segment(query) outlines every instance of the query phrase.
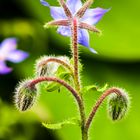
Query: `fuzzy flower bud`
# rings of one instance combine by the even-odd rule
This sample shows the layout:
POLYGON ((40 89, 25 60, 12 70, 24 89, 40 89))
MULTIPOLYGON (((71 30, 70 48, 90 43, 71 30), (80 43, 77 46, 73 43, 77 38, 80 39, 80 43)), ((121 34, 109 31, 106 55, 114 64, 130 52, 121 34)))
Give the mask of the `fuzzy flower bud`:
POLYGON ((35 72, 36 70, 36 75, 39 76, 55 76, 56 73, 58 69, 61 64, 62 63, 63 64, 63 62, 64 62, 65 63, 69 63, 69 58, 65 56, 53 57, 55 56, 44 56, 42 57, 36 61, 35 72), (63 61, 61 63, 59 62, 62 61, 63 61))
POLYGON ((16 89, 15 94, 14 98, 15 96, 15 104, 17 108, 21 111, 26 111, 26 110, 31 108, 35 102, 37 97, 37 92, 36 87, 31 87, 29 86, 30 82, 29 80, 24 80, 26 81, 21 82, 17 88, 16 89))
POLYGON ((128 94, 122 89, 118 88, 119 93, 122 93, 120 94, 115 93, 109 96, 108 103, 108 113, 110 118, 114 121, 121 120, 126 114, 128 112, 129 106, 130 103, 128 94))

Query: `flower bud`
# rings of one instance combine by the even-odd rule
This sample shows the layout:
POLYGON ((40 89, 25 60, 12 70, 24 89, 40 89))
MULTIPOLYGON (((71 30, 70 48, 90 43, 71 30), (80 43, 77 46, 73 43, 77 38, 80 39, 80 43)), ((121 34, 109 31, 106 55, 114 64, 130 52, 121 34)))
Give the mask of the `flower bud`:
POLYGON ((120 120, 125 116, 128 111, 130 102, 129 99, 128 94, 123 90, 119 88, 117 89, 119 90, 121 94, 119 94, 115 93, 109 96, 108 103, 108 113, 110 118, 114 121, 120 120))
POLYGON ((50 59, 54 59, 53 58, 55 59, 56 58, 63 61, 67 63, 69 63, 69 58, 65 56, 53 57, 55 56, 44 56, 42 57, 36 61, 36 69, 35 67, 36 75, 39 76, 55 76, 56 73, 60 65, 60 64, 55 62, 55 60, 53 60, 49 62, 46 62, 50 59))
POLYGON ((15 96, 15 104, 17 108, 21 111, 25 111, 31 108, 35 102, 37 97, 37 92, 36 87, 31 87, 29 86, 30 82, 29 80, 24 80, 26 81, 21 82, 17 88, 16 89, 15 94, 14 98, 15 96))

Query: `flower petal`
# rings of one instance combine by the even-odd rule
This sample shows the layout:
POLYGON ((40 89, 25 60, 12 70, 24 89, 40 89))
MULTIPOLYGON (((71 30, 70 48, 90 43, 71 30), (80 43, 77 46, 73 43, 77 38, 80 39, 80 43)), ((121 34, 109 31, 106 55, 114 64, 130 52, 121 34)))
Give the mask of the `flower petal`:
POLYGON ((6 39, 1 43, 0 48, 0 52, 1 54, 5 54, 6 52, 6 54, 10 52, 11 51, 15 50, 17 45, 17 39, 15 38, 8 38, 6 39))
POLYGON ((4 61, 0 61, 0 74, 7 74, 11 72, 12 70, 12 68, 7 67, 4 61))
POLYGON ((7 56, 7 60, 12 61, 10 62, 18 63, 22 61, 28 57, 29 55, 29 54, 23 51, 19 50, 16 50, 12 52, 7 56))
POLYGON ((82 7, 82 3, 81 0, 67 0, 66 4, 67 4, 72 13, 73 14, 74 14, 82 7))
POLYGON ((88 48, 89 48, 90 51, 94 53, 97 53, 94 49, 89 46, 89 35, 88 31, 84 29, 80 29, 78 32, 78 43, 88 48))
POLYGON ((64 36, 70 37, 71 36, 71 32, 70 27, 60 26, 57 30, 58 33, 64 36))
POLYGON ((48 7, 50 6, 49 3, 48 3, 44 0, 40 0, 41 4, 48 7))
POLYGON ((95 8, 93 9, 88 9, 85 13, 82 19, 81 18, 82 21, 91 25, 96 24, 102 17, 105 13, 109 11, 109 9, 95 8))
POLYGON ((61 19, 65 19, 66 18, 63 8, 60 7, 50 6, 49 3, 48 3, 44 0, 40 0, 41 4, 50 8, 51 14, 52 17, 56 20, 61 19))
POLYGON ((62 19, 66 19, 66 18, 63 8, 59 7, 50 6, 52 7, 50 7, 51 15, 55 20, 62 19))

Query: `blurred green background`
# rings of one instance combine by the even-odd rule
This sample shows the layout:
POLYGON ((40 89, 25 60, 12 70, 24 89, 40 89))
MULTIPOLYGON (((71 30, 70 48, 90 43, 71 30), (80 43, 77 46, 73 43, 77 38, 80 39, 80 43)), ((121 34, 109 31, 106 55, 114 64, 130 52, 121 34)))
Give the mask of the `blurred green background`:
MULTIPOLYGON (((66 55, 70 56, 69 38, 63 37, 56 33, 56 29, 51 29, 43 30, 43 24, 51 19, 48 8, 41 5, 39 0, 0 0, 0 41, 8 37, 15 37, 19 38, 19 43, 18 48, 26 51, 30 53, 30 57, 20 64, 6 63, 10 66, 14 68, 13 72, 7 75, 0 75, 0 140, 41 140, 45 139, 52 140, 80 140, 80 135, 79 128, 75 126, 69 126, 57 131, 52 131, 48 130, 41 125, 41 122, 55 122, 62 121, 67 118, 77 116, 77 111, 76 106, 70 94, 66 89, 62 89, 62 93, 52 92, 54 93, 43 93, 34 107, 29 111, 25 113, 22 113, 16 110, 13 103, 14 90, 19 80, 34 76, 34 61, 41 56, 47 54, 66 55)), ((93 33, 90 33, 90 45, 99 52, 99 55, 92 54, 89 50, 81 46, 80 47, 80 55, 81 61, 84 65, 83 76, 83 84, 87 85, 96 83, 102 87, 106 82, 111 86, 116 86, 125 88, 129 93, 131 97, 131 108, 127 117, 123 120, 117 123, 112 123, 108 118, 106 108, 106 103, 104 103, 97 114, 90 130, 90 136, 95 140, 139 140, 140 138, 140 93, 140 35, 140 17, 139 19, 140 10, 139 6, 140 2, 139 0, 120 0, 114 1, 96 0, 93 7, 111 8, 111 9, 96 26, 103 31, 103 35, 100 37, 93 33)), ((85 97, 87 115, 98 97, 100 96, 99 93, 90 92, 85 97)), ((52 5, 59 5, 55 0, 47 0, 52 5)))

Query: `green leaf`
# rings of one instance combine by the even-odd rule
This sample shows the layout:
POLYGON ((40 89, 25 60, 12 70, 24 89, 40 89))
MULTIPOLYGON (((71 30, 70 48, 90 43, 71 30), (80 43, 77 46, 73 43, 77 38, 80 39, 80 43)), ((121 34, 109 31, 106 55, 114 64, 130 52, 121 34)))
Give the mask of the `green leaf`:
POLYGON ((57 83, 53 82, 52 82, 48 84, 47 85, 45 88, 46 91, 48 92, 52 92, 56 90, 59 90, 61 85, 57 83))
POLYGON ((60 65, 57 70, 56 74, 58 75, 67 70, 61 65, 60 65))
MULTIPOLYGON (((69 84, 73 84, 73 79, 72 74, 68 71, 62 66, 60 65, 55 73, 55 77, 59 77, 58 78, 63 80, 69 83, 69 84)), ((62 85, 58 83, 54 82, 45 82, 41 84, 42 87, 41 88, 48 92, 52 92, 58 90, 59 92, 62 85)))
POLYGON ((67 72, 64 72, 60 74, 59 77, 64 80, 70 82, 74 83, 73 82, 73 81, 71 73, 67 72))
POLYGON ((72 76, 73 75, 62 66, 60 65, 56 73, 56 76, 60 78, 65 80, 69 80, 72 76))
MULTIPOLYGON (((62 85, 58 83, 54 82, 49 82, 46 87, 45 90, 48 92, 52 92, 56 90, 59 90, 62 85)), ((58 77, 61 79, 62 79, 69 82, 71 78, 71 74, 68 72, 62 72, 64 73, 60 73, 58 77)))
POLYGON ((90 86, 86 86, 82 89, 84 93, 89 91, 92 90, 97 90, 97 86, 95 85, 88 85, 90 86))
POLYGON ((71 118, 71 119, 63 121, 64 122, 55 123, 57 124, 52 124, 42 123, 42 125, 48 129, 53 129, 54 130, 61 129, 63 126, 68 125, 79 125, 80 123, 78 122, 80 121, 75 118, 71 118))
POLYGON ((91 90, 99 92, 103 92, 107 89, 108 85, 109 84, 106 84, 102 87, 100 87, 96 85, 92 85, 86 86, 82 89, 82 92, 85 93, 89 92, 91 90))
POLYGON ((98 86, 97 91, 100 92, 105 92, 103 91, 107 90, 108 86, 108 84, 105 84, 104 86, 100 88, 98 86))

